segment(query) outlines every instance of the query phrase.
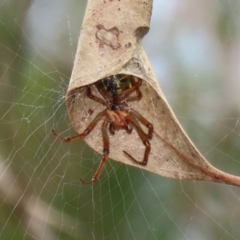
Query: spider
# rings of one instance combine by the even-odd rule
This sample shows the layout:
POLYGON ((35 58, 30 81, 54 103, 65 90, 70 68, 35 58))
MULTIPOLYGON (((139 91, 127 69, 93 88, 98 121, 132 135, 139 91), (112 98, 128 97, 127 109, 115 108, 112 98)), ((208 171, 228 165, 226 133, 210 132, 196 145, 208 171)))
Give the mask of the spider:
POLYGON ((116 130, 125 130, 128 134, 132 133, 133 128, 135 129, 145 147, 144 157, 142 161, 138 161, 127 152, 123 150, 124 154, 134 162, 134 163, 146 166, 148 162, 148 159, 151 148, 149 140, 152 139, 153 131, 153 125, 138 112, 128 106, 128 102, 141 100, 142 96, 140 89, 142 82, 140 78, 130 75, 118 74, 120 75, 113 75, 100 80, 93 84, 86 86, 86 96, 92 100, 106 107, 104 110, 97 114, 93 120, 83 132, 76 136, 67 138, 63 138, 57 134, 53 129, 52 132, 57 138, 65 142, 71 142, 78 139, 84 139, 95 127, 100 120, 104 120, 101 127, 103 142, 103 154, 101 162, 96 172, 91 181, 86 182, 81 179, 79 180, 84 184, 90 184, 96 182, 99 178, 108 160, 109 150, 109 139, 108 130, 111 135, 114 135, 116 130), (91 85, 95 85, 102 98, 92 94, 91 85), (148 134, 144 132, 140 124, 140 123, 148 129, 148 134))

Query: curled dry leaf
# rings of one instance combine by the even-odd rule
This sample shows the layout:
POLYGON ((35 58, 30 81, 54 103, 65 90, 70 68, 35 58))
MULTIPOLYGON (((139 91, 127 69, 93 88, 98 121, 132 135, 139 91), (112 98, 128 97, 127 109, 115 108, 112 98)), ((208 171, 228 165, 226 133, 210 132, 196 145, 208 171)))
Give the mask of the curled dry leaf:
MULTIPOLYGON (((215 168, 206 161, 190 140, 180 125, 165 98, 155 77, 150 64, 144 50, 141 45, 141 39, 148 32, 150 21, 152 5, 152 0, 120 0, 122 1, 89 0, 82 28, 72 74, 67 94, 67 107, 70 120, 73 126, 78 133, 82 133, 97 114, 105 109, 104 106, 86 96, 86 90, 88 85, 92 84, 91 88, 94 95, 101 97, 94 84, 101 79, 118 74, 124 74, 138 77, 143 80, 140 89, 142 95, 142 99, 138 101, 134 101, 127 103, 131 108, 136 110, 153 124, 154 129, 153 138, 150 140, 151 148, 147 166, 143 166, 136 164, 127 157, 123 151, 127 151, 138 160, 142 162, 145 147, 134 129, 130 135, 124 130, 117 131, 114 135, 109 134, 110 142, 110 158, 123 163, 144 169, 163 176, 172 178, 200 180, 219 182, 240 186, 240 178, 223 172, 215 168)), ((103 146, 101 128, 101 123, 98 123, 96 127, 84 139, 93 149, 101 154, 103 153, 103 146)), ((145 132, 148 130, 142 126, 145 132)))

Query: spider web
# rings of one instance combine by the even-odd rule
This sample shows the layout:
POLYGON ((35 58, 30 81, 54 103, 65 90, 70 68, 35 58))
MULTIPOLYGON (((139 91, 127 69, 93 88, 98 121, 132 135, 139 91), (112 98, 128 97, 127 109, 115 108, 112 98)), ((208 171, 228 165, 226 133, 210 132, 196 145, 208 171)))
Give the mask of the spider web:
MULTIPOLYGON (((65 95, 72 68, 79 33, 87 1, 11 1, 3 0, 0 4, 0 172, 0 200, 1 206, 0 239, 199 239, 240 239, 239 223, 240 215, 240 188, 212 183, 167 179, 136 168, 130 167, 113 161, 109 161, 98 183, 91 186, 80 185, 79 178, 91 179, 102 156, 92 151, 82 140, 67 145, 55 139, 51 134, 52 127, 63 136, 70 136, 76 134, 70 125, 65 106, 65 95)), ((166 97, 187 133, 205 157, 215 166, 229 173, 240 175, 240 128, 239 119, 240 73, 239 69, 240 59, 240 2, 233 0, 202 0, 154 1, 151 30, 144 40, 144 44, 166 97)), ((137 138, 132 138, 137 144, 141 144, 137 138)))

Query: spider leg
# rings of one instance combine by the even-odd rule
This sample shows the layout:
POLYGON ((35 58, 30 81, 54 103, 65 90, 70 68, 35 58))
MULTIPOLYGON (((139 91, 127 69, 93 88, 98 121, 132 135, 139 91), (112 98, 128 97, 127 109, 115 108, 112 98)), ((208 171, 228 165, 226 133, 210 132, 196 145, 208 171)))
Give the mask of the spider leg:
POLYGON ((104 120, 103 124, 102 125, 102 129, 103 147, 103 154, 101 162, 96 172, 91 181, 87 182, 83 181, 85 180, 80 179, 81 183, 86 184, 90 184, 96 182, 99 178, 108 160, 109 150, 109 137, 107 131, 108 130, 107 127, 109 123, 107 120, 104 120))
MULTIPOLYGON (((130 100, 131 101, 140 100, 142 96, 141 91, 140 93, 139 87, 140 87, 142 83, 142 79, 136 77, 133 78, 135 79, 137 78, 138 80, 138 82, 133 85, 134 86, 130 88, 126 90, 125 90, 121 96, 121 98, 126 99, 128 99, 128 96, 134 92, 134 91, 138 91, 137 92, 139 96, 139 98, 137 95, 137 98, 133 100, 130 100)), ((129 98, 131 99, 133 97, 129 98)))
POLYGON ((126 101, 129 102, 133 101, 137 101, 141 100, 142 96, 142 94, 139 88, 142 82, 142 79, 140 79, 140 83, 135 90, 137 94, 136 96, 130 96, 126 98, 126 101))
POLYGON ((101 98, 92 94, 91 89, 91 87, 87 87, 86 93, 87 97, 88 97, 94 101, 95 101, 105 106, 106 106, 106 105, 105 101, 101 98))
MULTIPOLYGON (((115 126, 113 122, 110 122, 109 127, 109 131, 111 135, 114 135, 115 133, 115 129, 116 131, 115 126)), ((131 133, 133 129, 131 125, 127 123, 126 124, 126 125, 124 129, 125 129, 128 134, 132 134, 131 133)))
POLYGON ((111 135, 114 135, 115 134, 115 130, 114 125, 112 122, 110 122, 109 127, 109 131, 111 135))
POLYGON ((130 120, 133 125, 135 128, 137 132, 145 147, 145 150, 143 160, 142 162, 137 161, 134 157, 131 156, 128 152, 124 151, 123 152, 134 162, 141 165, 146 166, 148 162, 148 159, 151 148, 151 146, 148 140, 149 140, 149 138, 147 134, 145 134, 140 125, 133 117, 131 120, 130 120))
POLYGON ((131 134, 133 129, 132 125, 128 124, 127 125, 125 129, 128 134, 131 134))
POLYGON ((60 136, 52 129, 52 132, 55 137, 65 142, 71 142, 76 140, 85 138, 94 128, 98 122, 103 118, 101 117, 104 117, 106 113, 106 110, 103 111, 96 115, 96 116, 93 120, 83 132, 83 133, 77 135, 72 137, 64 138, 60 136))
POLYGON ((145 126, 148 128, 148 135, 149 139, 152 139, 153 130, 153 126, 147 119, 143 117, 140 113, 133 109, 131 109, 131 114, 134 118, 140 122, 145 126))
POLYGON ((137 95, 135 96, 131 96, 126 99, 127 102, 137 101, 141 100, 142 96, 142 94, 139 88, 136 89, 137 95))

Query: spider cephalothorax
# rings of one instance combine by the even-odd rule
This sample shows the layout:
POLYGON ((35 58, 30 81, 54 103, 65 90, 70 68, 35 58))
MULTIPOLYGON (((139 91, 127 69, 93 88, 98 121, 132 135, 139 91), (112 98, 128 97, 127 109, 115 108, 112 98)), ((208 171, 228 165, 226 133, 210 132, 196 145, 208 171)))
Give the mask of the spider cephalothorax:
POLYGON ((147 164, 149 155, 151 148, 149 141, 152 137, 153 131, 153 125, 138 112, 128 106, 128 102, 141 100, 142 96, 140 89, 142 83, 142 79, 131 75, 127 75, 119 74, 120 75, 115 75, 104 78, 93 84, 86 87, 86 96, 96 102, 105 106, 104 110, 98 113, 85 130, 80 134, 76 136, 68 138, 63 138, 56 134, 54 130, 52 130, 54 135, 58 138, 66 142, 70 142, 74 140, 85 138, 94 128, 99 121, 103 120, 102 126, 103 146, 103 156, 98 169, 90 182, 80 181, 83 183, 92 183, 98 180, 108 159, 109 151, 109 141, 108 130, 113 135, 116 130, 124 130, 130 135, 134 128, 145 146, 144 156, 142 161, 138 161, 123 149, 123 152, 134 162, 144 166, 147 164), (101 97, 92 94, 91 88, 94 84, 101 96, 101 97), (140 123, 148 128, 148 133, 146 134, 142 129, 140 123))

